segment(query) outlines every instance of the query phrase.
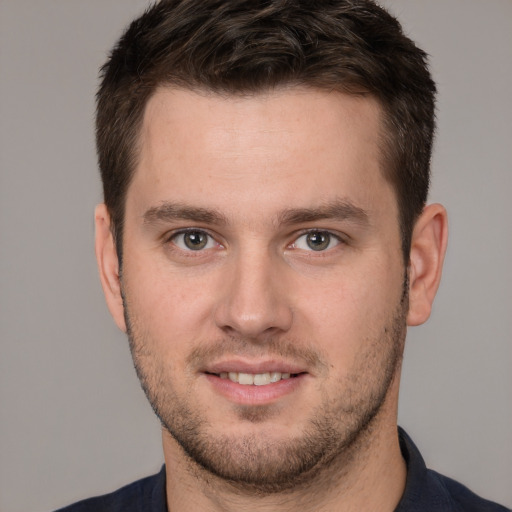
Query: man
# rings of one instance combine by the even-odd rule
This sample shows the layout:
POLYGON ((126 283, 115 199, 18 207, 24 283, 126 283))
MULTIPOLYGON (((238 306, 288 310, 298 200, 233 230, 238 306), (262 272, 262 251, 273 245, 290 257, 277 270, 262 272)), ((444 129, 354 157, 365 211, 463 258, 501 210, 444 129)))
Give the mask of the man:
POLYGON ((428 318, 440 278, 447 237, 446 213, 442 205, 426 205, 434 121, 435 86, 428 71, 425 54, 404 36, 397 21, 370 1, 258 2, 162 0, 131 25, 105 65, 98 97, 97 145, 106 203, 96 208, 96 253, 107 304, 118 326, 127 333, 136 370, 148 399, 162 423, 165 466, 159 474, 103 497, 90 499, 65 510, 227 510, 396 511, 506 510, 474 495, 460 484, 427 470, 413 442, 396 424, 400 370, 407 325, 419 325, 428 318))

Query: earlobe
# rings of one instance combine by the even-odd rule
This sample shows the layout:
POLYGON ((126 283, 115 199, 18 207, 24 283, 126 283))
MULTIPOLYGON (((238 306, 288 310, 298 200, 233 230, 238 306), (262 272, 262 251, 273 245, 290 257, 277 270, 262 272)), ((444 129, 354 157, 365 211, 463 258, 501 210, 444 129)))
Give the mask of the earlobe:
POLYGON ((423 323, 429 318, 434 300, 441 278, 443 263, 447 245, 447 214, 445 208, 439 204, 433 204, 425 207, 414 227, 411 244, 409 274, 409 309, 406 323, 410 326, 419 325, 423 323))
POLYGON ((101 204, 96 207, 95 214, 95 250, 100 278, 106 301, 111 314, 118 327, 126 333, 126 327, 124 317, 124 309, 121 290, 121 285, 119 271, 119 264, 114 239, 112 234, 109 214, 105 204, 101 204))

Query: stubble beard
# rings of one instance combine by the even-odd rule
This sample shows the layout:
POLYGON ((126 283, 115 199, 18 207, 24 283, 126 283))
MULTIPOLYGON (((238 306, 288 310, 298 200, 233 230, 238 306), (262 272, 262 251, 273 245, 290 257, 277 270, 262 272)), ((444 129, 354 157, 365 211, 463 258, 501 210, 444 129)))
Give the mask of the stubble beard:
MULTIPOLYGON (((195 467, 191 469, 199 476, 203 473, 214 475, 241 492, 265 495, 308 487, 326 471, 333 468, 342 473, 348 469, 361 452, 385 402, 392 384, 400 370, 406 331, 406 315, 408 307, 407 284, 404 282, 404 292, 394 314, 382 331, 369 345, 367 350, 359 356, 351 375, 338 383, 340 391, 338 395, 330 394, 312 413, 300 436, 290 439, 268 439, 262 427, 261 434, 229 435, 215 430, 202 415, 187 399, 174 393, 170 371, 150 350, 151 341, 138 330, 137 323, 129 313, 126 300, 124 309, 130 347, 135 368, 145 394, 164 428, 181 447, 195 467)), ((263 424, 272 411, 270 406, 240 406, 235 410, 240 420, 263 424)), ((294 345, 290 343, 288 352, 294 353, 294 345)), ((247 340, 237 340, 242 346, 247 340)))

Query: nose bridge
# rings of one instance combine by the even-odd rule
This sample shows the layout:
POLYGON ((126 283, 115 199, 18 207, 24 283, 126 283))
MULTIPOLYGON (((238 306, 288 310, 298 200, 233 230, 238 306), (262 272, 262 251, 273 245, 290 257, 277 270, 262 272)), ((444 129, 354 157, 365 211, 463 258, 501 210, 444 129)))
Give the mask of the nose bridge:
POLYGON ((252 244, 251 246, 241 249, 235 255, 225 278, 224 291, 221 303, 217 305, 216 320, 218 326, 234 335, 251 338, 257 338, 262 335, 286 331, 290 328, 292 319, 292 311, 287 300, 286 288, 282 279, 283 275, 278 256, 259 244, 252 244))

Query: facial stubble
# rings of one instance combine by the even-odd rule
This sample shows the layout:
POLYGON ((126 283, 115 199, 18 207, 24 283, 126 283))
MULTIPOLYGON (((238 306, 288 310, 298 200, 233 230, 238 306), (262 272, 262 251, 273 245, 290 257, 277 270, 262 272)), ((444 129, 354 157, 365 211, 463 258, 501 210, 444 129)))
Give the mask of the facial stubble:
MULTIPOLYGON (((216 476, 241 491, 265 495, 308 486, 326 470, 333 466, 342 472, 349 467, 371 429, 384 404, 392 383, 400 368, 406 331, 406 316, 408 307, 407 284, 406 279, 401 299, 389 321, 360 354, 350 375, 337 382, 340 394, 327 396, 309 415, 309 419, 300 436, 286 440, 267 437, 269 430, 264 428, 265 422, 278 412, 271 406, 240 406, 234 409, 239 421, 263 425, 260 432, 235 436, 216 431, 200 411, 193 407, 187 396, 181 396, 174 392, 170 367, 151 350, 152 340, 139 328, 137 320, 129 311, 129 303, 123 294, 124 311, 130 347, 135 368, 145 394, 164 428, 180 446, 199 474, 205 472, 216 476)), ((323 359, 311 348, 298 350, 294 341, 270 340, 266 346, 272 355, 295 354, 323 365, 323 359)), ((251 345, 251 341, 231 339, 229 345, 251 345)), ((227 345, 223 339, 216 346, 227 345)))

